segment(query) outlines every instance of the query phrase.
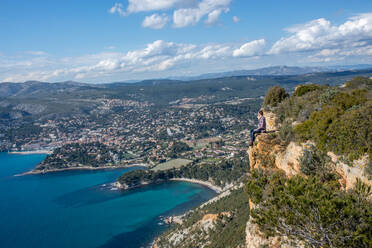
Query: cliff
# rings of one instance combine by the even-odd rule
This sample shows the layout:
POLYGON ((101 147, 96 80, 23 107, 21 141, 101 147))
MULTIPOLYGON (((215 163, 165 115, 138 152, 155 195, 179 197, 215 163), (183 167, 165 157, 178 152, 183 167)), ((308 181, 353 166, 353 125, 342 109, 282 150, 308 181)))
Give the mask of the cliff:
MULTIPOLYGON (((303 151, 307 148, 308 144, 299 145, 294 142, 291 142, 287 145, 282 143, 277 136, 277 131, 280 127, 276 115, 271 112, 265 112, 265 117, 267 121, 267 129, 268 133, 263 133, 257 136, 254 144, 248 151, 251 171, 255 169, 269 170, 280 170, 284 171, 285 175, 289 177, 300 173, 300 160, 303 155, 303 151)), ((271 247, 281 247, 285 248, 294 247, 304 247, 303 244, 299 245, 300 244, 295 245, 291 244, 286 237, 274 236, 276 237, 267 237, 259 230, 259 226, 250 219, 247 223, 245 232, 246 232, 246 248, 271 247)), ((250 208, 251 210, 257 206, 250 200, 250 208)))
MULTIPOLYGON (((267 120, 268 133, 259 134, 256 138, 254 145, 249 148, 248 152, 251 171, 258 169, 265 171, 281 171, 286 177, 290 178, 296 175, 300 175, 306 177, 301 171, 301 160, 305 152, 315 146, 314 142, 310 141, 299 143, 292 141, 287 144, 280 139, 277 132, 280 128, 275 114, 271 112, 266 112, 265 116, 267 120)), ((326 153, 331 159, 327 162, 326 166, 338 176, 340 185, 343 190, 351 190, 356 184, 357 180, 360 180, 370 187, 372 182, 366 175, 366 168, 370 162, 367 154, 361 158, 348 163, 343 160, 341 156, 338 156, 331 152, 326 153)), ((268 237, 261 232, 259 226, 250 218, 246 226, 246 248, 267 247, 305 247, 304 242, 290 240, 287 236, 283 235, 273 236, 268 237)), ((257 207, 251 200, 249 205, 251 210, 257 207)))
MULTIPOLYGON (((280 129, 280 125, 278 124, 276 115, 271 112, 266 112, 265 116, 267 120, 268 133, 259 134, 256 138, 254 146, 249 148, 248 152, 251 170, 260 168, 265 169, 269 168, 281 170, 289 177, 299 174, 301 174, 300 167, 300 162, 305 150, 308 150, 315 146, 314 142, 309 140, 299 144, 293 141, 286 144, 278 138, 277 132, 272 132, 280 129)), ((329 151, 327 153, 331 160, 327 164, 340 178, 341 185, 345 190, 352 189, 358 178, 367 185, 372 186, 372 180, 369 179, 366 172, 366 168, 370 162, 368 155, 365 155, 358 159, 351 161, 344 161, 341 156, 329 151)))

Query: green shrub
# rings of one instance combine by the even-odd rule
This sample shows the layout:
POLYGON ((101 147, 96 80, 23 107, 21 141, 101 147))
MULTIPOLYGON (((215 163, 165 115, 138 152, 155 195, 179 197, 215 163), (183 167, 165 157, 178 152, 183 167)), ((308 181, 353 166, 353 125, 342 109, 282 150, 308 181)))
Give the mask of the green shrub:
POLYGON ((294 134, 291 121, 287 120, 286 119, 280 128, 279 133, 279 138, 283 141, 285 145, 289 144, 290 142, 294 140, 294 134))
POLYGON ((372 104, 361 107, 351 109, 347 111, 341 116, 333 121, 327 133, 327 140, 322 141, 322 144, 324 144, 324 148, 328 148, 333 151, 339 154, 343 154, 348 155, 350 160, 356 159, 363 155, 367 153, 371 159, 372 157, 372 104))
POLYGON ((320 94, 319 99, 321 104, 327 104, 340 92, 339 89, 335 88, 327 88, 320 94))
POLYGON ((367 199, 371 194, 371 188, 358 181, 355 189, 348 192, 339 189, 338 182, 333 180, 324 183, 318 176, 310 176, 306 178, 299 176, 295 176, 291 178, 286 178, 284 174, 276 172, 268 172, 264 173, 256 170, 252 172, 247 184, 246 190, 251 200, 257 205, 251 212, 251 217, 255 223, 259 225, 260 230, 267 236, 287 236, 294 241, 304 241, 308 247, 372 247, 371 222, 372 206, 371 201, 367 199))
POLYGON ((203 207, 195 209, 186 213, 181 225, 172 225, 169 230, 162 234, 157 241, 158 247, 171 247, 184 248, 197 247, 214 248, 237 247, 244 247, 245 239, 245 231, 246 225, 249 219, 249 204, 247 195, 242 188, 232 190, 230 194, 215 201, 205 204, 203 207), (228 212, 232 215, 230 217, 219 215, 214 228, 207 231, 203 229, 203 225, 196 225, 196 229, 194 229, 196 223, 202 219, 205 214, 217 214, 222 212, 228 212), (169 238, 175 233, 176 233, 186 229, 190 231, 182 237, 182 241, 175 246, 172 243, 172 239, 169 238))
POLYGON ((345 83, 345 88, 354 89, 361 88, 372 89, 372 80, 368 78, 359 76, 358 76, 345 83))
POLYGON ((322 86, 315 84, 304 84, 306 85, 301 85, 297 86, 293 95, 296 96, 302 96, 309 92, 321 89, 322 87, 322 86))
POLYGON ((369 161, 366 167, 364 173, 365 171, 365 175, 369 178, 367 179, 372 180, 372 161, 369 161))
POLYGON ((320 109, 322 104, 319 99, 321 92, 317 91, 312 91, 300 97, 296 96, 292 96, 283 100, 273 111, 276 113, 280 121, 282 122, 286 119, 291 119, 294 121, 298 121, 302 122, 308 119, 311 113, 320 109))
POLYGON ((334 105, 344 110, 346 110, 352 107, 352 106, 359 105, 363 103, 367 100, 365 96, 366 95, 366 91, 362 90, 355 90, 350 93, 352 94, 341 92, 336 95, 335 95, 330 104, 333 105, 334 105))
POLYGON ((289 96, 286 92, 284 88, 277 86, 272 86, 268 91, 264 100, 264 106, 271 106, 275 107, 276 106, 286 98, 289 96))
POLYGON ((334 173, 329 165, 330 161, 331 161, 329 157, 326 153, 320 151, 313 146, 309 147, 311 148, 305 150, 303 155, 300 161, 300 171, 306 175, 309 176, 318 176, 323 182, 326 181, 335 180, 336 178, 336 174, 334 173))
POLYGON ((316 143, 318 148, 324 152, 331 151, 348 156, 352 160, 358 158, 366 153, 372 156, 372 101, 366 102, 366 91, 362 90, 353 90, 350 94, 342 92, 335 95, 329 104, 325 104, 322 109, 311 114, 309 119, 295 127, 294 131, 296 139, 302 141, 311 139, 316 143))

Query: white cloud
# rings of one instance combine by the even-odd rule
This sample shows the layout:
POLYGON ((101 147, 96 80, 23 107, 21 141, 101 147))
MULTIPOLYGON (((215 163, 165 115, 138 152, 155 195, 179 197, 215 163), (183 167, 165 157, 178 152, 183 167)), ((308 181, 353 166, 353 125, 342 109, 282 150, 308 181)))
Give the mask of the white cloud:
POLYGON ((108 11, 113 14, 117 13, 122 16, 125 16, 134 13, 150 11, 164 10, 169 9, 175 6, 177 2, 178 3, 183 1, 179 0, 128 0, 128 5, 126 10, 124 10, 123 4, 119 3, 115 3, 114 6, 108 11))
MULTIPOLYGON (((288 30, 290 35, 277 41, 267 53, 265 39, 260 39, 247 42, 243 44, 187 44, 157 40, 146 45, 141 49, 131 50, 123 52, 104 50, 104 52, 75 57, 64 57, 60 58, 38 51, 17 53, 13 56, 5 55, 0 56, 0 81, 25 81, 29 80, 58 81, 74 79, 83 80, 89 82, 96 82, 120 80, 149 77, 167 77, 173 74, 180 75, 188 73, 199 73, 244 69, 248 66, 254 67, 271 64, 283 64, 283 61, 288 61, 289 65, 309 65, 309 63, 329 63, 343 61, 349 63, 372 63, 372 14, 362 14, 349 19, 341 25, 335 25, 324 19, 318 19, 305 24, 292 27, 288 30)), ((154 14, 148 17, 148 22, 142 25, 161 28, 163 24, 161 19, 168 17, 164 15, 154 14)), ((216 8, 215 2, 223 3, 217 0, 212 4, 211 0, 209 8, 203 7, 205 17, 217 10, 223 9, 220 4, 216 8)), ((183 9, 192 11, 201 10, 199 2, 196 8, 192 7, 183 9)), ((211 15, 211 21, 217 21, 219 14, 211 15)), ((195 16, 190 15, 192 22, 195 16)), ((199 15, 198 20, 203 19, 199 15)), ((225 4, 230 1, 226 0, 225 4)))
POLYGON ((195 25, 197 23, 206 15, 209 15, 205 23, 210 24, 216 22, 218 18, 222 11, 228 12, 228 7, 232 0, 203 0, 194 8, 181 8, 174 11, 173 16, 174 27, 179 28, 186 27, 191 25, 195 25))
MULTIPOLYGON (((128 0, 128 5, 125 11, 122 3, 115 3, 113 7, 109 10, 109 13, 113 14, 117 13, 122 16, 126 16, 133 13, 174 9, 173 10, 173 27, 180 28, 197 24, 204 16, 208 16, 204 23, 210 25, 217 22, 221 13, 230 11, 228 7, 233 0, 128 0)), ((165 19, 168 23, 168 19, 158 13, 153 14, 153 15, 146 17, 141 26, 159 29, 165 25, 165 19), (160 24, 157 25, 151 25, 156 22, 160 24)))
POLYGON ((48 55, 46 52, 42 51, 26 51, 25 53, 30 55, 37 56, 43 56, 48 55))
POLYGON ((126 16, 126 12, 124 11, 123 6, 121 3, 115 3, 114 6, 109 9, 109 13, 113 14, 117 13, 121 16, 126 16))
POLYGON ((169 17, 165 14, 162 15, 154 14, 150 16, 146 16, 143 22, 142 23, 142 27, 150 28, 155 29, 161 29, 168 23, 169 19, 169 17))
POLYGON ((178 2, 182 1, 180 0, 128 0, 129 4, 127 10, 128 13, 134 13, 146 11, 162 10, 171 8, 172 7, 178 2))
POLYGON ((208 17, 206 21, 205 20, 205 24, 206 24, 210 25, 215 23, 217 22, 222 11, 222 9, 217 9, 215 10, 214 10, 208 14, 208 17))
POLYGON ((347 58, 355 57, 359 59, 365 57, 372 56, 372 45, 368 45, 368 46, 361 47, 357 47, 352 49, 324 49, 314 54, 308 56, 309 61, 314 62, 323 62, 340 61, 344 60, 347 58))
POLYGON ((238 23, 242 20, 236 16, 233 16, 233 21, 234 23, 238 23))
POLYGON ((262 54, 264 50, 266 43, 264 39, 259 39, 261 40, 256 40, 243 44, 240 48, 233 51, 233 56, 236 57, 245 57, 256 56, 262 54))
POLYGON ((276 54, 292 52, 298 52, 315 51, 325 49, 333 49, 338 48, 343 50, 352 49, 357 49, 372 44, 372 13, 368 13, 355 16, 339 26, 330 24, 331 22, 323 18, 311 21, 302 25, 298 25, 286 30, 292 34, 288 37, 282 38, 273 45, 268 54, 276 54))
MULTIPOLYGON (((0 74, 2 77, 0 81, 15 81, 40 80, 44 81, 51 80, 59 80, 97 78, 107 75, 111 75, 123 73, 135 74, 149 72, 156 72, 165 71, 175 67, 189 65, 199 61, 215 60, 232 57, 232 46, 219 44, 199 45, 168 42, 162 40, 158 40, 148 44, 142 49, 134 50, 124 53, 112 52, 108 52, 77 57, 68 57, 60 59, 44 58, 30 60, 20 61, 11 64, 0 61, 0 74), (7 73, 1 74, 4 70, 7 73)), ((10 62, 8 57, 7 62, 10 62)))

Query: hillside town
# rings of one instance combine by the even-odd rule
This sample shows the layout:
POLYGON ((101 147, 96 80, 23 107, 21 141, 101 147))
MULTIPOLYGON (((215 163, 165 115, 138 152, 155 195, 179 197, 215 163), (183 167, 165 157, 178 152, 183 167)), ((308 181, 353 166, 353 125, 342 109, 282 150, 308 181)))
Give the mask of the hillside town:
POLYGON ((63 167, 78 166, 121 166, 137 164, 151 166, 177 158, 184 158, 192 160, 206 158, 231 157, 238 153, 246 148, 248 129, 254 125, 257 108, 261 102, 260 98, 239 99, 210 104, 195 103, 200 99, 183 98, 164 107, 155 106, 151 103, 116 99, 98 99, 99 106, 86 114, 75 114, 68 117, 49 119, 40 119, 28 125, 27 129, 18 128, 16 133, 11 129, 3 134, 1 148, 13 152, 45 151, 52 153, 47 160, 51 162, 57 158, 59 164, 66 163, 63 167), (101 160, 102 155, 107 152, 109 159, 101 160), (82 159, 85 152, 91 158, 87 160, 82 159), (79 149, 79 156, 70 156, 79 149), (193 149, 185 149, 181 146, 187 147, 193 149))

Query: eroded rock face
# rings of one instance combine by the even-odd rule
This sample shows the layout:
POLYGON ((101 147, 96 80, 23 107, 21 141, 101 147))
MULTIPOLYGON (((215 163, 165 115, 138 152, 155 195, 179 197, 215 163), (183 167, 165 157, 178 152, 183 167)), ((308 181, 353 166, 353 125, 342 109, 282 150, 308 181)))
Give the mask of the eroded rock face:
POLYGON ((272 134, 262 133, 257 136, 256 139, 254 146, 250 147, 248 151, 250 166, 251 169, 264 168, 273 167, 275 162, 275 154, 281 151, 283 147, 280 147, 276 144, 272 134))
POLYGON ((259 134, 256 138, 255 145, 248 150, 249 157, 251 169, 260 168, 265 168, 270 167, 280 169, 284 171, 287 176, 291 176, 295 175, 299 173, 300 164, 300 160, 303 155, 304 148, 306 147, 306 144, 302 145, 299 145, 292 141, 288 146, 284 146, 276 136, 274 132, 279 130, 280 126, 277 116, 273 113, 265 110, 264 115, 266 119, 267 131, 268 133, 259 134))
MULTIPOLYGON (((304 150, 307 146, 307 144, 299 145, 293 142, 292 142, 287 146, 283 146, 274 133, 264 133, 257 136, 255 145, 248 150, 251 169, 259 168, 264 169, 269 169, 267 168, 283 170, 288 178, 300 173, 300 160, 303 155, 304 150)), ((290 242, 287 237, 279 236, 267 238, 261 233, 257 224, 253 223, 252 218, 247 222, 246 229, 246 248, 273 247, 281 247, 285 248, 296 247, 304 247, 303 243, 294 242, 290 242)), ((249 201, 249 206, 251 210, 257 206, 251 201, 249 201)))
POLYGON ((268 111, 264 111, 264 116, 266 120, 266 127, 267 131, 271 131, 278 130, 280 126, 277 116, 273 113, 268 111))
POLYGON ((338 156, 331 152, 328 152, 327 154, 335 165, 335 169, 338 175, 341 176, 340 182, 346 190, 353 188, 358 179, 359 179, 367 185, 372 186, 372 181, 368 179, 367 175, 366 177, 365 169, 370 161, 369 162, 369 157, 367 155, 357 160, 352 161, 352 165, 351 166, 341 161, 339 156, 338 156))
POLYGON ((261 134, 257 136, 256 140, 256 144, 248 150, 249 157, 251 169, 260 168, 275 168, 283 170, 288 177, 298 174, 300 171, 300 160, 303 154, 306 144, 302 145, 299 145, 293 142, 292 142, 286 147, 282 145, 274 135, 269 133, 270 134, 261 134))
POLYGON ((283 170, 288 177, 290 177, 300 173, 300 160, 303 155, 304 151, 304 147, 302 144, 301 146, 296 144, 295 142, 291 142, 286 148, 285 151, 277 154, 275 160, 275 166, 278 168, 283 170))
POLYGON ((295 248, 304 247, 304 243, 298 242, 289 241, 288 237, 284 236, 279 237, 279 236, 267 238, 260 232, 258 225, 254 223, 253 223, 251 219, 247 224, 246 229, 246 247, 249 248, 259 248, 263 247, 278 248, 295 248))

